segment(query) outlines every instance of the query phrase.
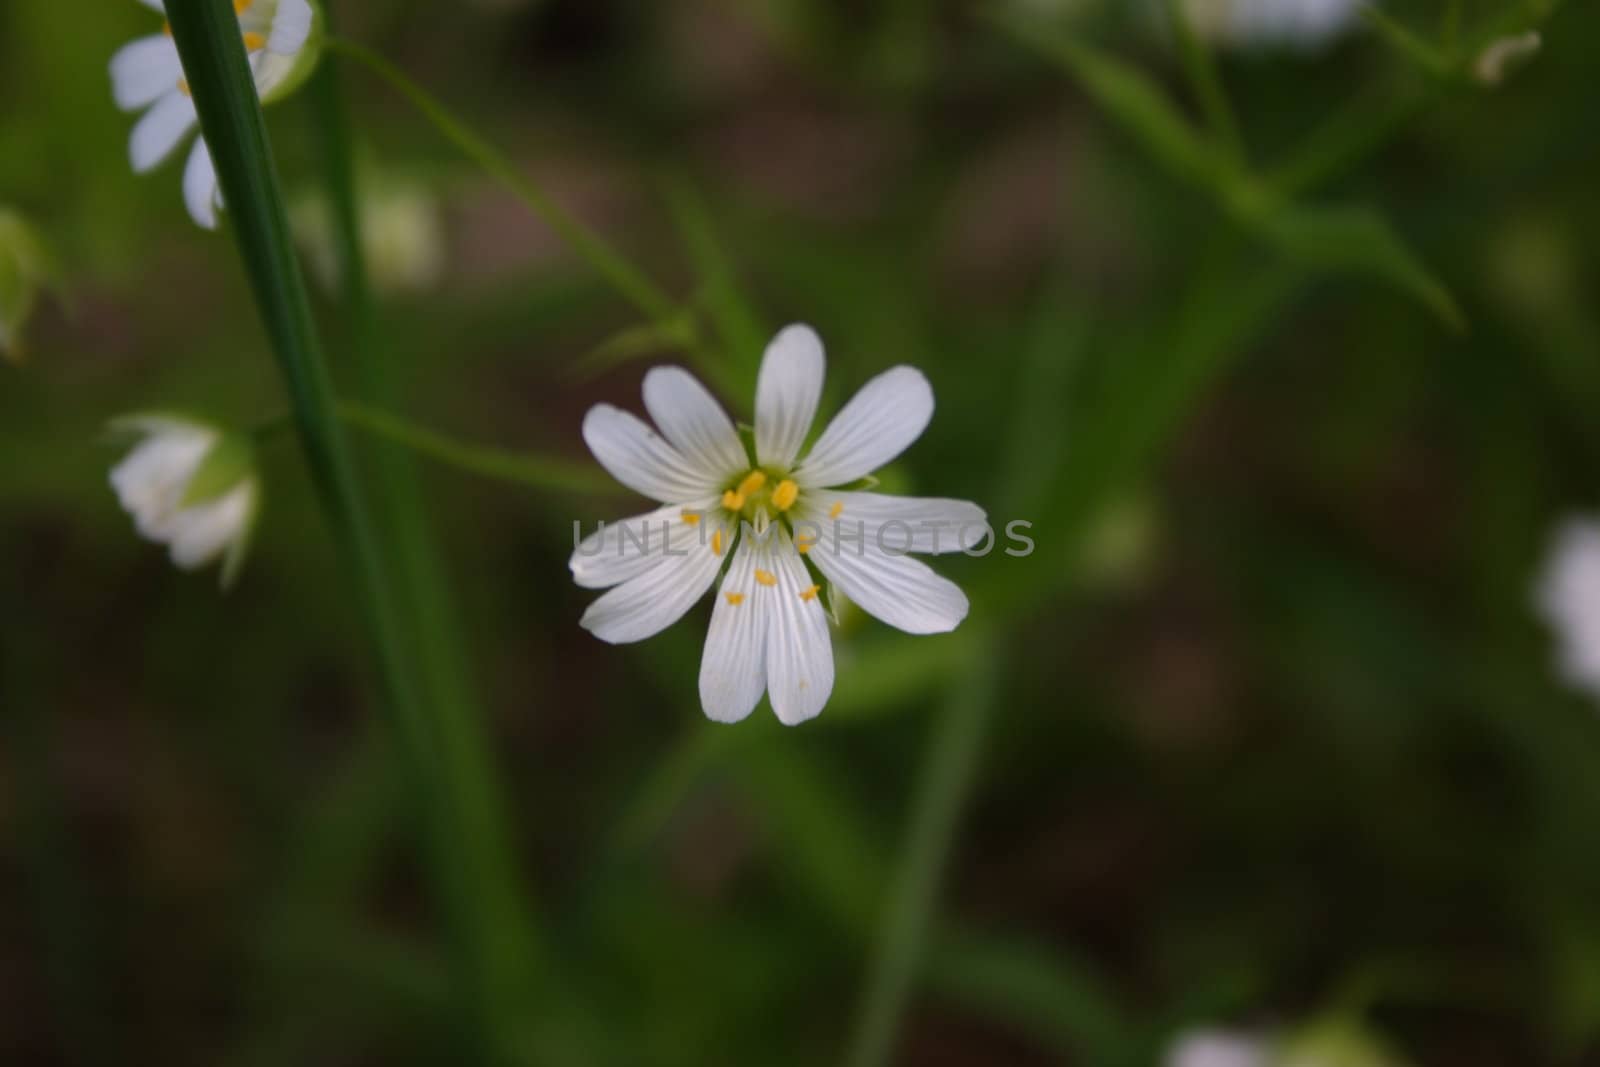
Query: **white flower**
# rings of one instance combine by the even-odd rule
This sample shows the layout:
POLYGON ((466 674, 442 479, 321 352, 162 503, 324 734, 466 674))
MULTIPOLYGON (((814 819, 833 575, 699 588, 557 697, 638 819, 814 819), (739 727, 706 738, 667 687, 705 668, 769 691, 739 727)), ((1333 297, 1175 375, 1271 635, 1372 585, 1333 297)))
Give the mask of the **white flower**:
POLYGON ((569 564, 579 586, 607 590, 584 614, 580 623, 607 643, 633 642, 654 635, 684 615, 721 576, 702 659, 699 688, 705 714, 728 723, 746 718, 767 691, 778 719, 791 725, 817 716, 831 693, 835 673, 821 586, 810 568, 869 614, 908 633, 927 634, 952 631, 968 613, 968 600, 959 588, 904 552, 953 552, 981 541, 986 514, 970 501, 899 497, 842 489, 896 458, 919 437, 933 415, 933 391, 922 373, 908 365, 892 368, 868 382, 832 420, 804 458, 798 458, 816 414, 825 374, 822 344, 810 327, 795 325, 780 332, 766 350, 757 385, 752 461, 733 424, 709 392, 681 367, 656 367, 644 377, 643 399, 660 432, 620 409, 599 404, 586 415, 582 434, 597 459, 618 481, 665 506, 601 530, 578 546, 569 564))
POLYGON ((1363 0, 1186 0, 1186 11, 1198 31, 1203 36, 1241 47, 1286 46, 1314 48, 1324 45, 1344 32, 1355 22, 1363 0))
POLYGON ((169 545, 172 562, 183 570, 197 570, 223 557, 222 583, 229 586, 243 560, 260 503, 260 489, 249 440, 201 421, 170 414, 145 414, 124 417, 112 423, 113 432, 135 436, 139 442, 110 473, 110 483, 123 507, 134 519, 138 532, 147 539, 169 545))
POLYGON ((1270 1067, 1273 1061, 1273 1047, 1265 1038, 1249 1033, 1212 1029, 1196 1029, 1181 1033, 1168 1049, 1163 1060, 1164 1067, 1270 1067))
POLYGON ((1559 643, 1558 662, 1560 672, 1569 684, 1600 698, 1600 520, 1568 520, 1558 529, 1535 591, 1536 605, 1555 631, 1559 643))
MULTIPOLYGON (((130 136, 130 160, 136 173, 148 172, 170 156, 197 125, 197 114, 170 30, 131 41, 112 57, 110 68, 114 99, 122 111, 146 110, 130 136)), ((317 14, 309 0, 233 0, 259 98, 267 104, 289 92, 307 76, 316 59, 316 48, 306 48, 312 42, 317 14)), ((189 156, 183 179, 184 197, 190 214, 200 226, 214 230, 221 201, 215 170, 204 137, 199 137, 189 156)), ((162 0, 139 0, 156 11, 164 11, 162 0)))
MULTIPOLYGON (((426 289, 438 283, 444 274, 447 238, 439 204, 422 183, 387 176, 359 183, 362 248, 373 287, 384 294, 426 289)), ((313 274, 330 292, 339 289, 339 258, 327 196, 318 190, 297 201, 289 214, 295 237, 305 252, 313 274)))

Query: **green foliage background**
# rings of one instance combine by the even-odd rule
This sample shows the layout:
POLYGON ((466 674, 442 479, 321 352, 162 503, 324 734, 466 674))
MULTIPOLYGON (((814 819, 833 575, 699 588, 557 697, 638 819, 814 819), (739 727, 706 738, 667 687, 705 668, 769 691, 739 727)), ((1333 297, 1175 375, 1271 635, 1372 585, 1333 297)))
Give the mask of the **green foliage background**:
MULTIPOLYGON (((532 974, 485 1058, 530 1064, 1149 1063, 1189 1025, 1360 1026, 1414 1064, 1586 1064, 1600 1053, 1600 719, 1560 682, 1529 591, 1556 522, 1595 506, 1600 370, 1594 3, 1402 3, 1325 51, 1188 53, 1151 8, 1109 3, 995 7, 925 4, 342 0, 339 30, 401 66, 685 308, 652 323, 368 70, 337 58, 358 168, 426 181, 441 199, 451 240, 439 287, 377 302, 367 341, 404 416, 461 440, 586 464, 577 426, 591 402, 630 406, 650 362, 690 361, 744 418, 761 345, 782 322, 810 321, 829 345, 828 411, 893 362, 923 366, 939 399, 933 427, 887 478, 893 490, 965 497, 1034 525, 1034 556, 940 560, 974 605, 957 634, 910 639, 857 615, 837 634, 838 688, 819 721, 786 731, 764 709, 733 729, 705 722, 695 698, 703 613, 640 646, 608 648, 576 627, 587 596, 567 580, 572 524, 632 513, 626 494, 516 486, 419 459, 422 501, 440 539, 487 742, 529 923, 485 900, 483 936, 527 946, 532 974), (1484 42, 1538 24, 1544 49, 1493 90, 1467 76, 1484 42)), ((135 178, 105 73, 113 50, 154 23, 138 3, 13 0, 0 9, 0 195, 52 241, 65 286, 31 324, 27 363, 0 370, 0 1055, 4 1063, 438 1063, 477 1047, 473 961, 455 949, 418 826, 435 798, 396 756, 348 583, 291 440, 266 450, 267 508, 247 570, 225 597, 136 538, 106 486, 105 420, 139 407, 192 408, 247 426, 287 408, 232 240, 196 230, 183 214, 176 167, 135 178)), ((317 91, 270 110, 273 149, 293 198, 319 191, 317 91)), ((323 293, 315 310, 340 388, 359 380, 349 308, 323 293)), ((425 612, 418 630, 443 642, 454 624, 425 612)))

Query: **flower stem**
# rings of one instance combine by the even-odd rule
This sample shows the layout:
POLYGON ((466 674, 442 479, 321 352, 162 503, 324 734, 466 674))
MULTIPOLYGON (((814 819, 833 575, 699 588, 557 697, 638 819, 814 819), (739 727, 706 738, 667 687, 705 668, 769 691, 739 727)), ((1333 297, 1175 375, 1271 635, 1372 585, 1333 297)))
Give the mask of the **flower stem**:
MULTIPOLYGON (((506 1059, 518 1044, 537 974, 534 926, 519 875, 502 789, 482 723, 486 720, 471 678, 470 659, 459 623, 457 607, 410 457, 391 434, 373 450, 380 513, 393 534, 395 571, 419 678, 426 692, 434 733, 448 840, 437 843, 432 853, 470 991, 467 1007, 490 1060, 506 1059)), ((396 408, 404 402, 379 342, 380 329, 366 265, 349 130, 336 65, 324 63, 312 88, 315 120, 338 252, 340 280, 358 393, 365 402, 396 408)), ((376 419, 383 426, 405 425, 398 418, 376 419)), ((334 17, 333 5, 325 0, 325 18, 334 17)))
POLYGON ((590 466, 547 457, 470 444, 407 421, 382 410, 346 402, 340 405, 340 416, 346 423, 445 464, 488 478, 520 484, 532 488, 557 492, 602 494, 615 492, 615 484, 597 475, 590 466))
POLYGON ((975 657, 976 664, 951 694, 926 748, 901 861, 885 912, 860 1009, 857 1027, 846 1061, 849 1067, 878 1067, 889 1062, 903 1010, 919 971, 955 833, 976 775, 980 749, 994 694, 992 657, 985 649, 975 657))
POLYGON ((1223 86, 1210 50, 1196 33, 1183 0, 1166 0, 1167 15, 1191 86, 1213 130, 1234 163, 1242 165, 1246 159, 1241 130, 1223 86))
POLYGON ((218 0, 167 0, 166 12, 213 160, 244 265, 290 397, 299 436, 324 509, 339 540, 375 650, 384 691, 384 705, 407 762, 417 808, 425 822, 425 852, 461 949, 464 999, 475 1006, 488 1002, 492 1008, 474 1013, 471 1040, 483 1060, 499 1059, 512 1038, 493 1024, 512 1015, 506 1002, 509 946, 521 947, 523 931, 490 928, 506 914, 500 902, 515 892, 505 884, 492 898, 478 899, 477 891, 503 882, 497 842, 484 846, 486 782, 466 775, 455 744, 461 724, 441 712, 418 661, 418 645, 393 546, 382 538, 373 503, 359 477, 312 319, 304 281, 292 249, 283 199, 233 7, 218 0))
POLYGON ((361 44, 331 36, 326 42, 327 49, 365 65, 407 99, 449 141, 515 195, 634 306, 652 320, 666 320, 676 315, 679 309, 674 301, 603 239, 579 221, 493 147, 477 135, 428 92, 387 59, 361 44))

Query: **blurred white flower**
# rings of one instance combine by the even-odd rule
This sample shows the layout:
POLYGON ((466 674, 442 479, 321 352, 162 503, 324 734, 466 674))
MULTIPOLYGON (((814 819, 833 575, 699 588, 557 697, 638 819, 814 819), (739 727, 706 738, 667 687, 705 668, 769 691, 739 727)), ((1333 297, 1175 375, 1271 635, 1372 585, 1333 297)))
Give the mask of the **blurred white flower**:
POLYGON ((1356 20, 1364 0, 1185 0, 1186 11, 1198 33, 1210 40, 1240 47, 1294 47, 1310 49, 1323 46, 1350 28, 1356 20))
POLYGON ((180 569, 195 570, 223 558, 222 583, 230 586, 244 558, 259 507, 261 493, 250 439, 190 417, 161 413, 149 413, 122 417, 111 424, 112 432, 138 441, 125 458, 110 471, 110 483, 124 509, 134 518, 138 532, 147 539, 169 545, 171 559, 180 569))
MULTIPOLYGON (((170 29, 129 42, 112 57, 110 69, 114 100, 123 111, 145 110, 131 133, 129 151, 134 172, 146 173, 169 157, 197 125, 197 114, 170 29)), ((314 67, 318 51, 314 33, 320 20, 310 0, 232 0, 258 93, 263 103, 271 103, 299 85, 314 67)), ((184 197, 191 216, 200 226, 214 230, 221 201, 210 153, 203 137, 197 139, 188 159, 183 180, 184 197)), ((164 11, 162 0, 139 0, 154 11, 164 11)))
POLYGON ((1169 1047, 1163 1060, 1164 1067, 1273 1067, 1273 1046, 1267 1039, 1252 1033, 1214 1029, 1195 1029, 1180 1034, 1169 1047))
MULTIPOLYGON (((446 234, 437 199, 421 183, 385 179, 361 184, 358 190, 363 251, 372 285, 380 292, 395 293, 426 289, 437 283, 443 275, 446 252, 446 234)), ((318 281, 332 292, 339 286, 339 259, 327 197, 317 192, 298 200, 290 214, 294 233, 318 281)))
POLYGON ((699 687, 704 713, 717 722, 741 721, 767 692, 778 719, 792 725, 817 716, 831 694, 835 669, 821 585, 809 567, 869 614, 910 634, 950 632, 967 616, 968 600, 959 588, 907 554, 961 550, 964 530, 984 525, 985 513, 969 501, 898 497, 841 489, 893 460, 917 439, 932 418, 933 394, 925 375, 910 366, 894 367, 868 382, 832 420, 804 458, 797 459, 816 414, 824 379, 823 345, 810 327, 795 325, 780 332, 766 350, 757 383, 752 453, 748 453, 733 423, 705 387, 680 367, 655 367, 643 380, 644 404, 660 431, 611 405, 597 405, 584 418, 583 437, 598 460, 619 482, 666 506, 607 527, 580 543, 569 563, 577 585, 608 590, 585 611, 580 624, 606 642, 625 643, 651 637, 680 618, 722 576, 703 653, 699 687))
POLYGON ((1555 632, 1558 643, 1558 663, 1561 674, 1569 684, 1600 698, 1600 519, 1567 520, 1557 531, 1535 591, 1536 605, 1555 632))
POLYGON ((1542 47, 1542 37, 1538 31, 1529 31, 1524 33, 1500 38, 1490 43, 1479 55, 1473 65, 1474 76, 1480 84, 1490 87, 1498 87, 1509 72, 1529 61, 1542 47))

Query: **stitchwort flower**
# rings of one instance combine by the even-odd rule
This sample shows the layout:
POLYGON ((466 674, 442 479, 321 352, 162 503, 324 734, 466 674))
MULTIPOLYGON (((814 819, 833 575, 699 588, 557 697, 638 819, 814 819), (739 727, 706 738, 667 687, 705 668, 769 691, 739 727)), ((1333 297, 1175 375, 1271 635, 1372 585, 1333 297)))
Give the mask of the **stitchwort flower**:
POLYGON ((619 482, 664 506, 602 529, 578 546, 569 564, 578 585, 606 591, 585 611, 580 624, 606 642, 625 643, 651 637, 683 616, 720 578, 702 660, 699 689, 704 712, 713 720, 730 723, 747 717, 766 692, 780 721, 793 725, 818 715, 832 691, 834 667, 823 594, 827 583, 879 620, 916 635, 951 631, 967 616, 968 600, 959 588, 907 554, 957 551, 976 543, 971 531, 987 530, 985 513, 970 501, 897 497, 846 488, 897 457, 919 437, 933 415, 933 392, 923 373, 909 366, 894 367, 868 382, 831 421, 803 458, 800 454, 817 410, 825 374, 822 342, 810 328, 797 324, 780 332, 765 352, 758 379, 752 445, 748 451, 733 423, 707 390, 681 367, 656 367, 644 377, 643 400, 660 433, 636 417, 609 405, 597 405, 586 415, 582 434, 597 459, 619 482))
POLYGON ((1568 684, 1600 699, 1600 519, 1570 519, 1557 530, 1534 593, 1537 607, 1555 633, 1558 644, 1558 669, 1568 684))
POLYGON ((114 435, 135 439, 134 448, 110 471, 110 483, 124 509, 134 518, 138 532, 149 540, 169 545, 172 562, 182 570, 196 570, 222 558, 222 584, 229 587, 242 564, 259 508, 261 494, 252 443, 249 437, 188 416, 165 413, 142 413, 119 418, 109 426, 114 435))
MULTIPOLYGON (((169 157, 197 125, 198 117, 169 26, 165 32, 133 40, 112 57, 110 68, 114 99, 123 111, 145 110, 130 135, 129 154, 135 173, 147 173, 169 157)), ((318 13, 309 0, 232 0, 257 90, 263 104, 272 103, 293 90, 309 75, 317 60, 318 13)), ((214 166, 203 135, 190 152, 183 179, 184 200, 195 222, 206 229, 215 229, 221 200, 214 166)), ((139 0, 156 11, 165 11, 161 0, 139 0)))

